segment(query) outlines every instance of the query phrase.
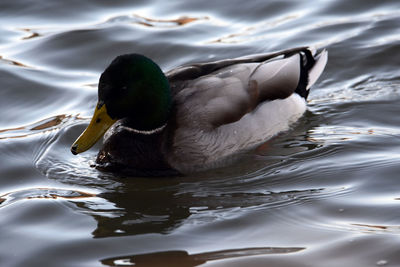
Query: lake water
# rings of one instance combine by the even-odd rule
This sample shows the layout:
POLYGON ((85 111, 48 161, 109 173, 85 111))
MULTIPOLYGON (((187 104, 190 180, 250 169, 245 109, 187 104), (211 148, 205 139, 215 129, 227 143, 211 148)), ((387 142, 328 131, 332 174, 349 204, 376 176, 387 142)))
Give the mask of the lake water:
POLYGON ((0 2, 0 266, 319 266, 400 266, 400 1, 344 0, 294 1, 231 0, 213 1, 157 1, 99 0, 77 1, 14 0, 0 2), (116 177, 91 168, 99 146, 77 156, 70 154, 70 146, 89 121, 96 101, 98 76, 116 55, 133 52, 149 55, 165 70, 189 62, 206 61, 284 49, 305 44, 329 49, 328 66, 309 96, 309 109, 302 119, 287 133, 274 138, 262 152, 249 153, 239 164, 179 178, 160 178, 116 177))

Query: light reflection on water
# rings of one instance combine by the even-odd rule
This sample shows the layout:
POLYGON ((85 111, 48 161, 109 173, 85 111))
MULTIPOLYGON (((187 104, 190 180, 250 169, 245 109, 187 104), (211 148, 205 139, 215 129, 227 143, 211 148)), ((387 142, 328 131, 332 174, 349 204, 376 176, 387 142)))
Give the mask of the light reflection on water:
POLYGON ((58 265, 61 261, 67 266, 120 266, 124 265, 155 266, 169 262, 175 266, 241 266, 245 265, 258 266, 396 266, 400 264, 398 245, 400 218, 397 212, 400 202, 397 178, 399 171, 399 101, 400 75, 398 68, 400 39, 398 2, 394 1, 320 1, 314 4, 295 2, 270 1, 201 3, 194 1, 144 1, 133 4, 129 1, 101 1, 36 3, 30 6, 17 0, 0 4, 0 78, 2 85, 0 92, 0 219, 0 264, 6 266, 31 266, 58 265), (91 168, 99 145, 84 155, 72 156, 69 146, 84 128, 95 105, 98 77, 112 58, 119 54, 133 52, 151 55, 165 70, 184 63, 209 60, 282 49, 300 45, 311 45, 328 48, 330 56, 326 72, 310 94, 309 112, 287 133, 276 137, 254 152, 243 155, 240 161, 226 167, 194 174, 188 177, 148 178, 116 177, 91 168))

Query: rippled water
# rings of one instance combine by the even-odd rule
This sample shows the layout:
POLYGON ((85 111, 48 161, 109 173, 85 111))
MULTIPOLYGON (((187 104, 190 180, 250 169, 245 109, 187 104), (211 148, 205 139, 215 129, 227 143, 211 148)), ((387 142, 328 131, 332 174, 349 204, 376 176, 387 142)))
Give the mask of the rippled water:
POLYGON ((400 163, 400 5, 398 1, 347 1, 343 0, 295 1, 134 1, 78 0, 60 1, 13 0, 0 2, 0 108, 0 266, 7 266, 242 266, 400 266, 400 163), (149 55, 166 70, 186 62, 204 61, 282 49, 304 45, 328 47, 329 61, 325 72, 310 94, 308 113, 286 134, 274 138, 264 150, 251 153, 239 164, 186 177, 156 179, 115 177, 90 168, 99 146, 86 153, 74 157, 69 150, 70 145, 87 124, 96 101, 98 76, 116 55, 133 52, 149 55))

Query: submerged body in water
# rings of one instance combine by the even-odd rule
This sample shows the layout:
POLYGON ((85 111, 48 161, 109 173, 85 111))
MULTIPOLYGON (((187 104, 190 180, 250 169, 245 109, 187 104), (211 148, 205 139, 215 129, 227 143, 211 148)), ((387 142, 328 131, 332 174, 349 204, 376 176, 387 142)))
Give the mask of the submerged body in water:
POLYGON ((310 87, 318 79, 327 62, 327 53, 324 49, 319 54, 306 47, 301 47, 278 52, 183 66, 172 70, 164 74, 154 62, 144 56, 136 54, 123 55, 116 58, 99 78, 99 100, 90 125, 72 146, 71 151, 75 154, 80 153, 90 148, 106 131, 104 143, 97 157, 97 168, 108 171, 119 172, 143 176, 157 176, 183 174, 220 166, 224 160, 236 153, 253 147, 288 129, 292 123, 298 120, 306 110, 306 101, 310 87))

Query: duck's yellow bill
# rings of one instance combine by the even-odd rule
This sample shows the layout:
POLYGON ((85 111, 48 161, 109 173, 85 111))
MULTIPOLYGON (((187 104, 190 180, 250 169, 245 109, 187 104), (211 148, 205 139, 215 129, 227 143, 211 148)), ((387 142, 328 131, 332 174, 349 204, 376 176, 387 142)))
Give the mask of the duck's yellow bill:
POLYGON ((93 116, 90 123, 83 133, 81 134, 71 147, 71 152, 75 155, 83 152, 91 148, 104 134, 117 120, 111 118, 107 113, 106 105, 104 103, 99 109, 99 105, 97 105, 93 116))

